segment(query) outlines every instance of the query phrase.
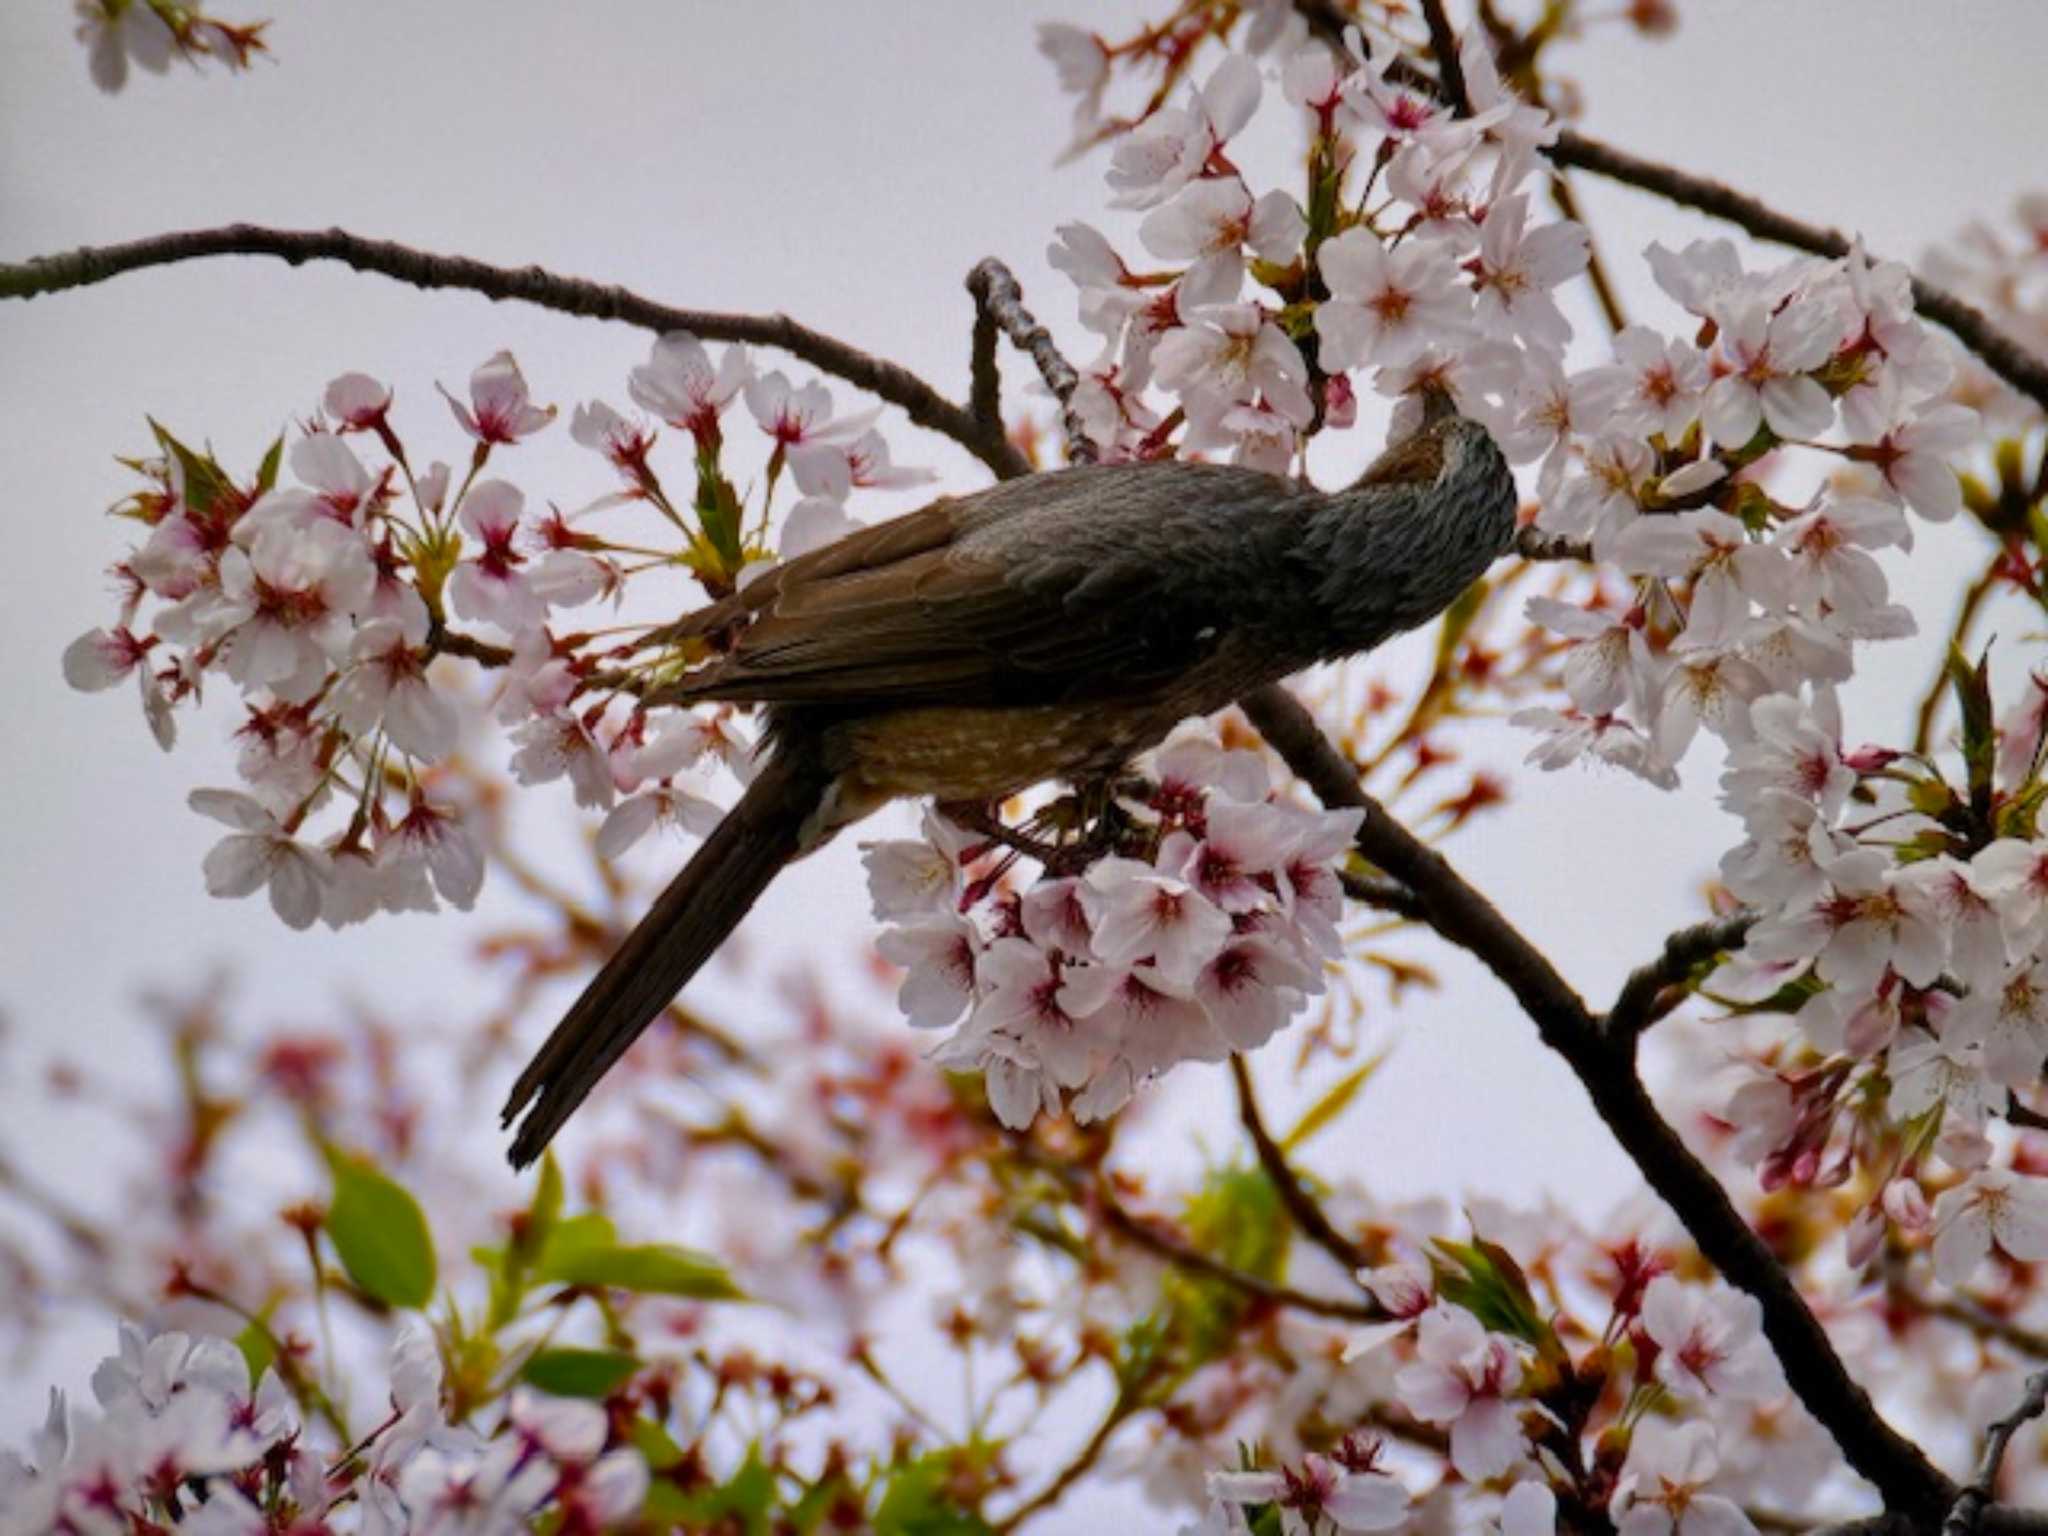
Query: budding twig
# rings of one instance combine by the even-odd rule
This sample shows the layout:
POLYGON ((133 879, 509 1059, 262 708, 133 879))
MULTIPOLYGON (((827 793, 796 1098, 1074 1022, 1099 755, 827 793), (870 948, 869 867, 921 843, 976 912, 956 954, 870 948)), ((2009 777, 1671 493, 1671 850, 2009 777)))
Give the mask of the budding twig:
POLYGON ((2021 1427, 2048 1410, 2048 1368, 2029 1376, 2022 1398, 2010 1414, 1989 1424, 1984 1448, 1975 1479, 1964 1488, 1951 1507, 1941 1528, 1943 1536, 1974 1536, 1983 1510, 1991 1502, 1998 1475, 2009 1445, 2021 1427))

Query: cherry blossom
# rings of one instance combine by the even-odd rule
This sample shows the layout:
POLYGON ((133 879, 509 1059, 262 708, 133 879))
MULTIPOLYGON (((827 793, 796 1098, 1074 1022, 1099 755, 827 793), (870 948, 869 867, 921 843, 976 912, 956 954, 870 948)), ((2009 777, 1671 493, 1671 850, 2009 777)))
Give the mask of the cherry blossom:
POLYGON ((1409 361, 1427 344, 1456 339, 1467 325, 1471 304, 1443 253, 1430 243, 1413 244, 1390 250, 1368 231, 1354 228, 1323 244, 1317 261, 1333 297, 1316 309, 1315 325, 1324 345, 1323 359, 1328 367, 1394 366, 1409 361))
POLYGON ((1282 1528, 1289 1536, 1317 1536, 1327 1523, 1340 1531, 1374 1532, 1394 1529, 1408 1519, 1410 1496, 1397 1478, 1377 1468, 1371 1455, 1350 1458, 1361 1463, 1356 1469, 1332 1458, 1309 1452, 1298 1465, 1271 1472, 1211 1473, 1207 1484, 1212 1497, 1230 1505, 1272 1504, 1280 1507, 1282 1528))
POLYGON ((217 897, 243 897, 266 887, 273 910, 290 928, 305 929, 320 915, 322 887, 328 878, 327 860, 318 850, 301 845, 267 808, 250 796, 231 790, 199 789, 187 797, 192 809, 237 830, 209 851, 203 864, 207 891, 217 897))
POLYGON ((1257 65, 1241 55, 1231 54, 1198 91, 1190 108, 1167 108, 1153 114, 1114 148, 1107 177, 1116 206, 1149 208, 1169 198, 1198 174, 1210 159, 1248 121, 1258 104, 1261 88, 1257 65))
POLYGON ((511 444, 540 430, 555 418, 556 407, 537 407, 531 403, 527 382, 509 351, 500 351, 477 367, 470 378, 470 404, 466 406, 437 384, 461 427, 482 445, 511 444))
POLYGON ((1680 1397, 1709 1396, 1757 1401, 1784 1391, 1783 1370, 1760 1333, 1760 1307, 1752 1296, 1734 1292, 1713 1292, 1685 1285, 1667 1274, 1651 1281, 1643 1296, 1642 1329, 1658 1348, 1655 1368, 1658 1380, 1680 1397))
POLYGON ((1981 1168, 1937 1198, 1933 1208, 1934 1241, 1933 1251, 1936 1273, 1946 1285, 1960 1285, 1969 1279, 1995 1248, 2024 1263, 2048 1259, 2048 1189, 2040 1181, 1995 1168, 1981 1168))
POLYGON ((1452 1463, 1463 1477, 1484 1483, 1504 1473, 1526 1454, 1526 1443, 1512 1396, 1522 1377, 1521 1363, 1508 1340, 1489 1333, 1469 1311, 1441 1304, 1422 1314, 1417 1327, 1417 1362, 1400 1370, 1395 1383, 1403 1403, 1424 1422, 1449 1426, 1452 1463))
POLYGON ((629 392, 636 403, 671 425, 690 431, 700 442, 709 441, 718 431, 718 418, 730 402, 755 383, 754 367, 743 346, 729 346, 715 365, 703 344, 689 332, 679 331, 664 334, 653 343, 648 362, 634 368, 629 377, 629 392))
POLYGON ((1725 1497, 1703 1491, 1718 1477, 1720 1462, 1712 1426, 1698 1420, 1679 1424, 1649 1418, 1636 1427, 1624 1471, 1611 1506, 1620 1536, 1741 1536, 1755 1528, 1736 1504, 1725 1497))

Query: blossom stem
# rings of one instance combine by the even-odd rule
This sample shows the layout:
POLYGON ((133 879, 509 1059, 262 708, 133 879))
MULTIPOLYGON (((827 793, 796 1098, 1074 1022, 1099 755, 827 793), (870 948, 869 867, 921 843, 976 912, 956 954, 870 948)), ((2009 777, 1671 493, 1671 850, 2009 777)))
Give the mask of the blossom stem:
POLYGON ((997 424, 987 425, 900 364, 869 354, 781 314, 763 315, 685 309, 661 304, 620 287, 564 276, 535 266, 503 267, 464 257, 429 253, 400 243, 357 236, 343 230, 288 230, 243 223, 157 235, 116 245, 89 247, 0 267, 0 299, 23 299, 93 285, 130 271, 224 255, 271 255, 294 265, 325 259, 428 289, 461 288, 497 301, 516 300, 577 316, 623 322, 659 332, 685 330, 703 339, 775 347, 902 408, 914 423, 956 441, 1004 478, 1029 468, 997 424))
POLYGON ((1370 1256, 1338 1230, 1288 1162, 1284 1149, 1275 1141, 1263 1120, 1249 1068, 1242 1054, 1232 1054, 1230 1062, 1238 1103, 1240 1121, 1252 1142, 1260 1164, 1295 1223, 1309 1239, 1331 1256, 1356 1284, 1358 1272, 1370 1266, 1370 1256))

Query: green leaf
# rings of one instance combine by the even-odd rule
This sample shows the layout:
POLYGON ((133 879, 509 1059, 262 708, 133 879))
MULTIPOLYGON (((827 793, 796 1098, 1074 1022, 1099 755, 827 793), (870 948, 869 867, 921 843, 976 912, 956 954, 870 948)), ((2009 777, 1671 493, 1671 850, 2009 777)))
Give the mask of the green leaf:
POLYGON ((1989 683, 1987 650, 1973 669, 1959 645, 1951 644, 1946 668, 1962 718, 1962 747, 1973 807, 1981 811, 1989 809, 1997 745, 1989 683))
POLYGON ((274 1362, 276 1353, 269 1332, 257 1322, 252 1321, 242 1329, 233 1342, 242 1355, 247 1366, 252 1389, 259 1383, 265 1370, 274 1362))
POLYGON ((613 1223, 602 1212, 586 1212, 553 1222, 536 1261, 536 1267, 544 1271, 552 1264, 568 1262, 579 1254, 616 1246, 617 1238, 613 1223))
POLYGON ((2039 780, 2029 785, 1999 809, 1995 829, 1999 837, 2015 838, 2024 841, 2033 841, 2038 835, 2040 813, 2044 803, 2048 803, 2048 780, 2039 780))
POLYGON ((661 1423, 651 1418, 641 1417, 635 1419, 628 1430, 628 1437, 654 1472, 665 1471, 683 1462, 685 1453, 661 1423))
POLYGON ((1283 1151, 1294 1151, 1341 1115, 1386 1059, 1385 1051, 1373 1056, 1348 1073, 1316 1100, 1280 1142, 1283 1151))
POLYGON ((392 1306, 422 1308, 432 1297, 436 1280, 436 1259, 427 1223, 415 1199, 401 1186, 367 1162, 330 1150, 328 1155, 336 1186, 325 1226, 349 1278, 366 1293, 392 1306))
POLYGON ((281 432, 267 451, 258 469, 255 486, 259 495, 268 493, 274 486, 278 476, 284 447, 284 437, 281 432))
POLYGON ((210 456, 199 454, 187 447, 152 417, 149 424, 163 452, 177 463, 182 473, 185 502, 192 511, 202 516, 209 513, 217 502, 234 494, 232 484, 225 472, 210 456))
POLYGON ((520 1379, 544 1392, 563 1397, 604 1398, 625 1384, 641 1368, 641 1362, 630 1353, 565 1347, 539 1350, 527 1360, 520 1370, 520 1379))
POLYGON ((980 1517, 953 1504, 947 1493, 953 1481, 955 1452, 935 1451, 902 1465, 892 1473, 874 1517, 873 1536, 987 1536, 991 1529, 980 1517))
POLYGON ((745 1536, 769 1536, 777 1491, 775 1474, 760 1457, 758 1447, 753 1447, 739 1470, 725 1484, 687 1497, 682 1518, 688 1530, 711 1529, 745 1532, 745 1536))
POLYGON ((566 1253, 545 1252, 536 1272, 541 1280, 575 1285, 613 1287, 639 1293, 668 1295, 704 1300, 743 1299, 743 1295, 722 1265, 713 1257, 667 1244, 584 1246, 566 1253))
POLYGON ((1524 1273, 1512 1255, 1496 1244, 1475 1236, 1470 1245, 1447 1239, 1434 1240, 1431 1262, 1440 1296, 1444 1299, 1473 1313, 1486 1328, 1527 1341, 1547 1356, 1561 1349, 1554 1332, 1540 1313, 1524 1273))

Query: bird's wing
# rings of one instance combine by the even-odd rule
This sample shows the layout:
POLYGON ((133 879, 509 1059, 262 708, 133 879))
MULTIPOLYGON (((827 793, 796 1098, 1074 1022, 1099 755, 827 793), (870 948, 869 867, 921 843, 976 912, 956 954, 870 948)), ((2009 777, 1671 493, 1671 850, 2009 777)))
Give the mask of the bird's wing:
POLYGON ((749 621, 730 652, 673 691, 676 697, 865 706, 903 702, 1017 704, 1118 696, 1178 674, 1221 641, 1245 584, 1240 549, 1271 535, 1271 520, 1303 494, 1293 483, 1252 471, 1183 463, 1077 469, 1036 476, 930 507, 850 536, 765 575, 725 605, 721 623, 749 621))

